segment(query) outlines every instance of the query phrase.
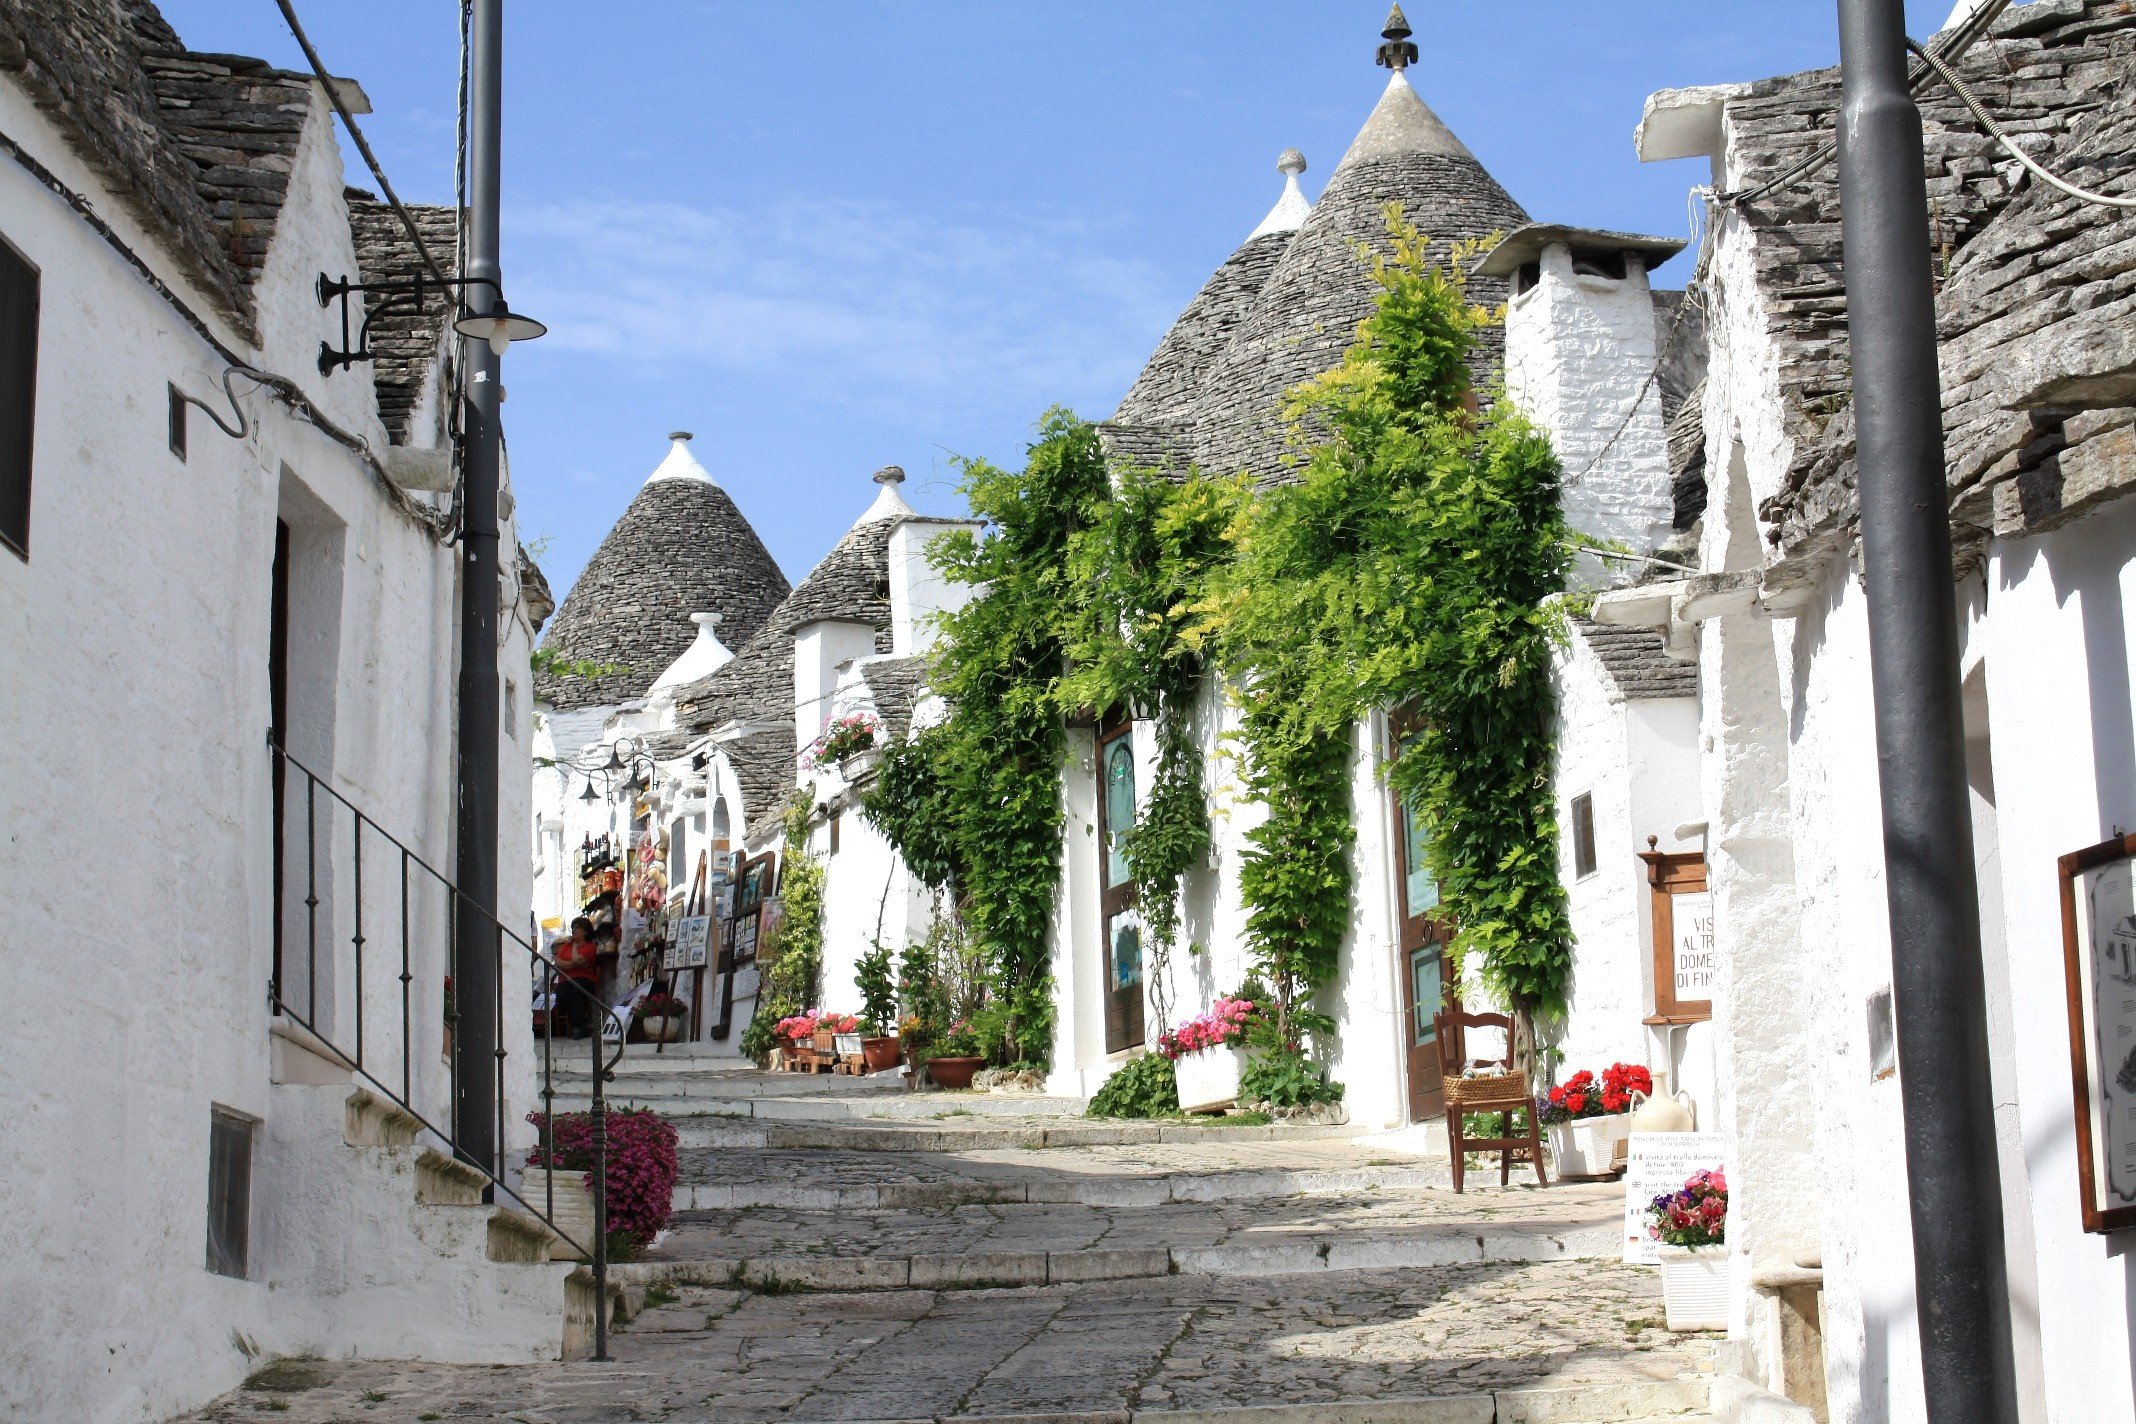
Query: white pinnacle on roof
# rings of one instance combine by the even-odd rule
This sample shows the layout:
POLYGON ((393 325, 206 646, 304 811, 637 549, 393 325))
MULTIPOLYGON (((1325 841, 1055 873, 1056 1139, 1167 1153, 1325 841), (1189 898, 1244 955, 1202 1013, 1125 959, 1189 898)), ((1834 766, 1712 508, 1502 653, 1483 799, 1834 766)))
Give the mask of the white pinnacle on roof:
POLYGON ((1312 205, 1300 188, 1298 176, 1308 168, 1305 156, 1297 148, 1288 148, 1278 158, 1277 169, 1285 175, 1285 186, 1277 202, 1260 224, 1248 237, 1249 242, 1265 235, 1293 231, 1301 227, 1312 212, 1312 205))
POLYGON ((667 479, 695 479, 714 484, 712 476, 695 458, 688 448, 693 433, 686 431, 670 432, 671 449, 663 460, 648 477, 647 483, 667 479))
POLYGON ((1474 156, 1420 98, 1399 69, 1391 77, 1384 94, 1338 166, 1338 171, 1356 161, 1410 154, 1429 154, 1473 160, 1474 156))
POLYGON ((901 519, 915 517, 917 512, 902 498, 898 488, 907 477, 900 466, 888 465, 877 472, 871 477, 880 487, 879 495, 855 523, 854 528, 886 519, 901 519))
POLYGON ((718 638, 716 629, 724 616, 716 611, 691 614, 691 620, 699 629, 694 640, 657 678, 648 692, 648 701, 656 701, 662 692, 705 678, 732 660, 734 655, 718 638))

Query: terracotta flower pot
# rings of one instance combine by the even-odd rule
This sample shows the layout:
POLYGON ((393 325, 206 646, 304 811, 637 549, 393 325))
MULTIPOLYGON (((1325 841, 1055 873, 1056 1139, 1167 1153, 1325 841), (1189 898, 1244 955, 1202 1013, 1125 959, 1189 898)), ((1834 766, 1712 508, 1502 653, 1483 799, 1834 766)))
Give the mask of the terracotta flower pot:
POLYGON ((982 1056, 931 1057, 927 1061, 927 1071, 930 1078, 938 1087, 951 1090, 969 1089, 976 1071, 986 1062, 982 1056))
POLYGON ((898 1065, 900 1053, 900 1040, 894 1036, 871 1036, 863 1039, 864 1067, 871 1073, 884 1071, 898 1065))

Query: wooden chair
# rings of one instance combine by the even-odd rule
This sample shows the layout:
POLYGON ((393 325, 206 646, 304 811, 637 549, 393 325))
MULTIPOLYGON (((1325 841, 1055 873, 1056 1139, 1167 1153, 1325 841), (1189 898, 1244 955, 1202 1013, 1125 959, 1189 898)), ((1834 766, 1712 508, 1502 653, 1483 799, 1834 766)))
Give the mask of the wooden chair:
POLYGON ((1539 1185, 1548 1186, 1532 1085, 1526 1072, 1514 1070, 1513 1022, 1507 1014, 1448 1012, 1433 1015, 1443 1080, 1455 1192, 1464 1191, 1465 1156, 1468 1150, 1499 1151, 1501 1158, 1501 1185, 1508 1185, 1514 1160, 1522 1153, 1534 1165, 1539 1185), (1466 1029, 1495 1028, 1505 1032, 1506 1052, 1502 1059, 1470 1059, 1465 1056, 1466 1029), (1480 1138, 1465 1135, 1463 1115, 1497 1115, 1499 1136, 1480 1138), (1500 1066, 1506 1070, 1501 1076, 1464 1077, 1469 1069, 1500 1066), (1518 1112, 1526 1122, 1524 1135, 1513 1136, 1511 1117, 1518 1112))

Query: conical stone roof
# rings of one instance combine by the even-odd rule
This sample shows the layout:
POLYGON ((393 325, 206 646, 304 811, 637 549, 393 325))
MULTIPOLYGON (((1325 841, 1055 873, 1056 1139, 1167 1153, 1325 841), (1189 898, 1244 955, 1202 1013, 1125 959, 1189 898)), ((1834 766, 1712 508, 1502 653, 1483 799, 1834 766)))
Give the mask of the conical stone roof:
MULTIPOLYGON (((1431 239, 1431 254, 1445 263, 1454 244, 1521 225, 1528 216, 1427 106, 1398 71, 1339 166, 1309 218, 1290 242, 1237 333, 1211 367, 1194 411, 1193 454, 1203 469, 1216 474, 1248 473, 1263 484, 1290 478, 1281 408, 1286 391, 1338 364, 1374 305, 1377 290, 1356 251, 1360 245, 1386 250, 1385 205, 1393 203, 1431 239)), ((1479 385, 1489 382, 1502 357, 1502 333, 1493 327, 1481 333, 1471 362, 1479 385)), ((1493 307, 1506 298, 1503 279, 1471 278, 1470 300, 1493 307)))
POLYGON ((712 480, 687 449, 688 434, 678 433, 667 457, 614 525, 558 610, 542 646, 565 660, 621 668, 592 678, 545 672, 536 675, 536 696, 560 710, 613 705, 645 695, 656 679, 697 639, 692 614, 714 612, 723 615, 718 632, 728 647, 740 647, 754 637, 791 590, 787 579, 731 497, 712 480))
MULTIPOLYGON (((1245 472, 1262 484, 1288 480, 1293 465, 1281 412, 1286 392, 1338 364, 1378 293, 1356 249, 1387 247, 1384 208, 1391 201, 1431 239, 1431 253, 1446 262, 1455 243, 1522 225, 1528 216, 1397 72, 1301 227, 1255 235, 1223 265, 1175 323, 1105 429, 1107 448, 1115 457, 1161 465, 1192 462, 1213 475, 1245 472)), ((1489 382, 1502 357, 1502 334, 1496 328, 1481 332, 1472 362, 1478 385, 1489 382)), ((1492 307, 1507 295, 1501 278, 1470 278, 1471 300, 1492 307)))

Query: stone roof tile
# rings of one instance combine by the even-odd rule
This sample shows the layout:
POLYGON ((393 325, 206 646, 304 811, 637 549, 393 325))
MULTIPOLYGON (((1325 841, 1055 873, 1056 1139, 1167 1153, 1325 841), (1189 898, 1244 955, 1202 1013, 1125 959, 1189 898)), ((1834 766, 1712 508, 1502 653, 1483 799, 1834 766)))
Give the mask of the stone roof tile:
POLYGON ((1581 616, 1572 619, 1575 630, 1601 663, 1622 697, 1628 701, 1697 696, 1698 683, 1696 664, 1668 657, 1663 633, 1652 629, 1601 625, 1581 616))
POLYGON ((645 694, 661 673, 696 640, 693 612, 721 612, 721 638, 731 646, 751 642, 789 591, 787 580, 727 491, 705 478, 665 478, 648 481, 608 534, 558 610, 542 646, 563 658, 622 669, 591 678, 545 672, 537 677, 537 696, 560 709, 616 704, 645 694))
MULTIPOLYGON (((376 355, 371 365, 380 418, 394 444, 428 444, 409 428, 415 411, 445 362, 447 320, 456 305, 450 297, 429 296, 420 312, 408 310, 404 302, 372 320, 369 342, 376 355)), ((361 280, 370 282, 411 275, 423 269, 421 255, 393 207, 361 189, 345 189, 361 280)), ((456 263, 458 227, 456 210, 447 206, 411 205, 407 209, 432 256, 450 274, 456 263)), ((367 310, 383 304, 374 296, 367 310)))

